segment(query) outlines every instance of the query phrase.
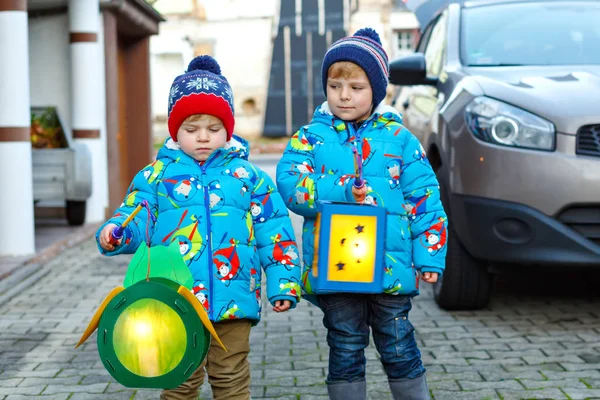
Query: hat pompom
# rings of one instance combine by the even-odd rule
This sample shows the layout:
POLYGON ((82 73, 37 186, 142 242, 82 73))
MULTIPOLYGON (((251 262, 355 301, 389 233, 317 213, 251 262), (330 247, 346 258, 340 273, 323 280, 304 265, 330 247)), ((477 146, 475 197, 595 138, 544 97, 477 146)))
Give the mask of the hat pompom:
POLYGON ((377 32, 374 29, 370 28, 362 28, 355 32, 356 33, 352 36, 360 36, 368 38, 376 42, 381 45, 381 41, 379 36, 377 32))
POLYGON ((203 55, 194 58, 189 64, 188 67, 187 72, 198 70, 202 70, 210 72, 219 75, 221 74, 221 69, 219 65, 216 60, 212 57, 208 55, 203 55))

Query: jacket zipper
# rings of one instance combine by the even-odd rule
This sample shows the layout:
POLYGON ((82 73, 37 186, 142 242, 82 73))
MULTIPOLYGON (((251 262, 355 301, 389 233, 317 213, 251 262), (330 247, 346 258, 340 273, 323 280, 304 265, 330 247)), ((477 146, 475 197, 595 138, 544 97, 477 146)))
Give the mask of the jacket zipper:
POLYGON ((208 167, 214 159, 213 157, 201 164, 200 166, 202 183, 205 199, 204 203, 207 221, 207 236, 206 241, 207 241, 209 274, 209 309, 208 311, 209 319, 214 320, 214 292, 213 288, 214 282, 212 250, 212 229, 211 218, 210 203, 209 190, 204 178, 208 167))

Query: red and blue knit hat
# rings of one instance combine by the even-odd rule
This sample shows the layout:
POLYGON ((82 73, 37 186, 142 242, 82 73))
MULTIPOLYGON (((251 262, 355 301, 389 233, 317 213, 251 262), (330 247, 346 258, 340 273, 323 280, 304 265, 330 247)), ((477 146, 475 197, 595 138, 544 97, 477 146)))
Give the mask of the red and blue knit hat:
POLYGON ((331 65, 337 62, 346 61, 356 64, 362 68, 368 77, 373 93, 373 102, 376 107, 385 97, 388 83, 389 69, 388 57, 382 46, 380 38, 376 31, 370 28, 364 28, 357 31, 354 35, 345 37, 335 42, 328 50, 324 57, 322 67, 322 82, 325 95, 327 95, 327 84, 328 72, 331 65))
POLYGON ((177 132, 185 119, 192 115, 199 114, 209 114, 217 117, 222 121, 227 133, 227 141, 232 137, 234 126, 234 113, 233 92, 226 78, 222 76, 220 67, 215 59, 207 55, 203 55, 195 58, 191 61, 185 73, 175 78, 170 90, 168 110, 168 126, 169 132, 174 141, 177 141, 177 132))

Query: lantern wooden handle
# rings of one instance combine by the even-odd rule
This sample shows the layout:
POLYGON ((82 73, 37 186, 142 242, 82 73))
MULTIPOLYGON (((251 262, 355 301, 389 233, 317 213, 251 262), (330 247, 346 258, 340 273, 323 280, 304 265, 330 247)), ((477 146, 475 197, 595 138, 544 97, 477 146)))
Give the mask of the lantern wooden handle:
POLYGON ((109 243, 115 245, 123 237, 123 233, 125 228, 131 221, 141 210, 144 206, 143 202, 136 207, 136 208, 127 218, 122 224, 113 230, 109 239, 109 243))

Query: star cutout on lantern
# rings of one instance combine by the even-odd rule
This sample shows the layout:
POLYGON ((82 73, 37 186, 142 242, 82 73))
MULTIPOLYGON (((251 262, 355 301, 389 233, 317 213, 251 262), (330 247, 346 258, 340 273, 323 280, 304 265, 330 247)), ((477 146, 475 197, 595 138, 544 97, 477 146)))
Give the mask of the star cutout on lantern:
POLYGON ((338 269, 338 271, 340 271, 344 269, 345 265, 344 263, 340 262, 336 264, 336 265, 338 269))
POLYGON ((355 243, 355 247, 359 247, 361 245, 359 243, 355 243))
POLYGON ((360 259, 357 259, 356 262, 358 264, 362 263, 361 262, 360 259))
POLYGON ((359 224, 353 229, 356 229, 357 233, 363 233, 364 227, 364 226, 359 224))
POLYGON ((340 245, 344 246, 343 245, 345 244, 346 238, 342 238, 340 242, 340 245))

